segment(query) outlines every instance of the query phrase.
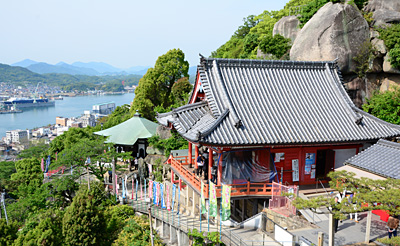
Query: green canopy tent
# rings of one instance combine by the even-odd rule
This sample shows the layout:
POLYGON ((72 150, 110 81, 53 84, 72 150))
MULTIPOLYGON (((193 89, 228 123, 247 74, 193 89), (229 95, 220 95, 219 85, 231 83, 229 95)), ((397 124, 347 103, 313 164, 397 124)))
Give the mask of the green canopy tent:
POLYGON ((102 131, 96 132, 94 134, 108 137, 105 143, 113 143, 119 147, 124 151, 132 151, 134 157, 140 157, 144 158, 146 155, 147 139, 152 136, 155 135, 158 124, 148 120, 144 118, 137 112, 132 118, 122 123, 115 126, 102 131))

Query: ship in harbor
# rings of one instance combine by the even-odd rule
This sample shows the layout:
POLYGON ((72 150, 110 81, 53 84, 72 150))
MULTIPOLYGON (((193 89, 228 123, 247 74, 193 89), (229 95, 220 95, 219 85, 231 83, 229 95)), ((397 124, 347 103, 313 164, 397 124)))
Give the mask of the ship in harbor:
POLYGON ((15 105, 18 109, 22 108, 35 107, 43 107, 54 106, 56 101, 50 100, 47 98, 41 98, 37 99, 31 98, 11 98, 6 101, 4 101, 0 102, 0 104, 6 108, 10 107, 15 105))

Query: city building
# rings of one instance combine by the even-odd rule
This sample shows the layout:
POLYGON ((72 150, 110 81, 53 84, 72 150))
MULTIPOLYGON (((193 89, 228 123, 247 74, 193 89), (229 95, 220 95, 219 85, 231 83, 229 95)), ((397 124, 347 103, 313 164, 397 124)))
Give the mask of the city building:
POLYGON ((112 113, 114 111, 116 107, 114 102, 107 102, 109 103, 104 103, 93 105, 92 110, 93 113, 96 114, 108 115, 112 113))
POLYGON ((96 119, 94 115, 89 111, 84 111, 84 115, 80 118, 82 123, 82 126, 85 127, 89 126, 93 127, 96 126, 96 119))
POLYGON ((6 131, 6 142, 7 144, 16 143, 26 143, 28 140, 28 131, 26 130, 18 130, 20 129, 16 130, 6 131))
POLYGON ((62 117, 58 117, 57 115, 56 120, 56 125, 61 126, 67 126, 67 124, 68 118, 62 117))

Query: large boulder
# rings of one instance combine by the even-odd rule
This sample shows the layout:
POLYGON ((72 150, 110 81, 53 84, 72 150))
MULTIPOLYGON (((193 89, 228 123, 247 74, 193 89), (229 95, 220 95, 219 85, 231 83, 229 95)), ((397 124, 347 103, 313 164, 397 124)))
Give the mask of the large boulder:
POLYGON ((172 137, 171 130, 161 125, 159 125, 156 129, 156 135, 157 135, 162 139, 167 139, 171 137, 172 137))
POLYGON ((369 0, 368 4, 365 6, 364 10, 370 12, 375 12, 375 11, 383 9, 388 10, 399 12, 400 12, 400 1, 398 0, 369 0))
POLYGON ((389 24, 394 23, 398 23, 400 20, 400 1, 398 0, 370 0, 366 6, 365 5, 364 11, 371 12, 373 12, 373 17, 374 21, 372 24, 379 27, 384 27, 389 24))
POLYGON ((395 23, 399 23, 400 21, 400 12, 395 11, 391 10, 384 9, 380 9, 373 12, 373 16, 374 22, 373 20, 373 25, 382 28, 384 28, 390 24, 395 23))
POLYGON ((390 56, 389 54, 386 54, 385 58, 384 56, 383 67, 383 71, 387 73, 391 73, 400 74, 400 70, 392 66, 390 62, 390 56))
POLYGON ((279 34, 286 38, 290 38, 293 43, 297 36, 297 35, 300 30, 299 26, 300 22, 298 18, 295 16, 286 16, 282 18, 274 25, 273 31, 273 35, 279 34))
POLYGON ((369 27, 367 22, 356 7, 348 4, 333 4, 329 2, 320 9, 305 25, 299 33, 290 51, 290 57, 292 60, 305 61, 324 61, 337 59, 338 65, 343 73, 349 73, 355 70, 356 66, 352 58, 357 55, 364 42, 369 41, 369 27))

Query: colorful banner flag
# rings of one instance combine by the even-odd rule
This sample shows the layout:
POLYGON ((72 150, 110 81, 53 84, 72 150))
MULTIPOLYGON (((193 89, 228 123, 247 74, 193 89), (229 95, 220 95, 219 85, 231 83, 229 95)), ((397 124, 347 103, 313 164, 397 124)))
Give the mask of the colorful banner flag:
POLYGON ((115 176, 115 180, 114 184, 116 187, 116 195, 118 195, 118 191, 119 187, 117 180, 118 182, 118 178, 116 174, 115 176))
POLYGON ((175 196, 176 192, 176 186, 174 183, 172 186, 172 205, 171 210, 174 211, 175 196))
POLYGON ((210 194, 209 195, 209 204, 210 202, 209 209, 209 216, 214 217, 218 216, 217 215, 217 202, 216 191, 215 184, 212 182, 210 182, 209 185, 210 194))
POLYGON ((149 180, 149 197, 151 200, 153 193, 153 181, 151 180, 149 180))
POLYGON ((138 189, 138 179, 136 179, 136 193, 135 200, 137 200, 137 199, 138 195, 137 197, 138 189))
POLYGON ((44 158, 42 158, 41 163, 41 169, 43 173, 44 171, 44 158))
POLYGON ((134 180, 132 177, 132 183, 131 196, 132 201, 134 198, 134 180))
POLYGON ((49 154, 48 157, 46 161, 46 164, 45 173, 48 173, 48 171, 50 164, 50 158, 51 158, 49 154))
POLYGON ((143 187, 141 183, 140 186, 140 199, 143 200, 143 187))
POLYGON ((207 212, 206 207, 206 205, 204 193, 204 184, 202 179, 201 182, 201 211, 200 209, 201 214, 203 214, 207 212))
POLYGON ((122 179, 122 198, 126 198, 125 187, 124 183, 125 181, 126 180, 122 179))
POLYGON ((161 207, 165 209, 166 208, 165 204, 164 193, 164 184, 160 184, 160 188, 161 202, 161 207))
POLYGON ((153 184, 153 204, 156 205, 157 205, 157 182, 154 181, 153 184))
POLYGON ((167 210, 170 211, 170 204, 171 206, 170 202, 169 193, 170 195, 169 188, 170 188, 166 183, 166 194, 167 206, 167 210))
POLYGON ((146 179, 144 179, 144 198, 145 200, 147 195, 146 190, 146 179))
POLYGON ((230 218, 231 212, 231 206, 230 202, 231 192, 231 186, 227 185, 223 185, 222 188, 222 198, 221 203, 222 211, 222 215, 221 217, 222 221, 228 220, 230 218))
POLYGON ((157 187, 156 185, 157 189, 157 198, 156 196, 157 202, 157 206, 159 206, 160 202, 160 183, 157 183, 157 187))
POLYGON ((152 164, 148 164, 149 175, 153 174, 152 173, 152 164))
POLYGON ((180 206, 180 197, 181 183, 179 183, 178 190, 178 203, 177 210, 177 214, 179 214, 180 206))

